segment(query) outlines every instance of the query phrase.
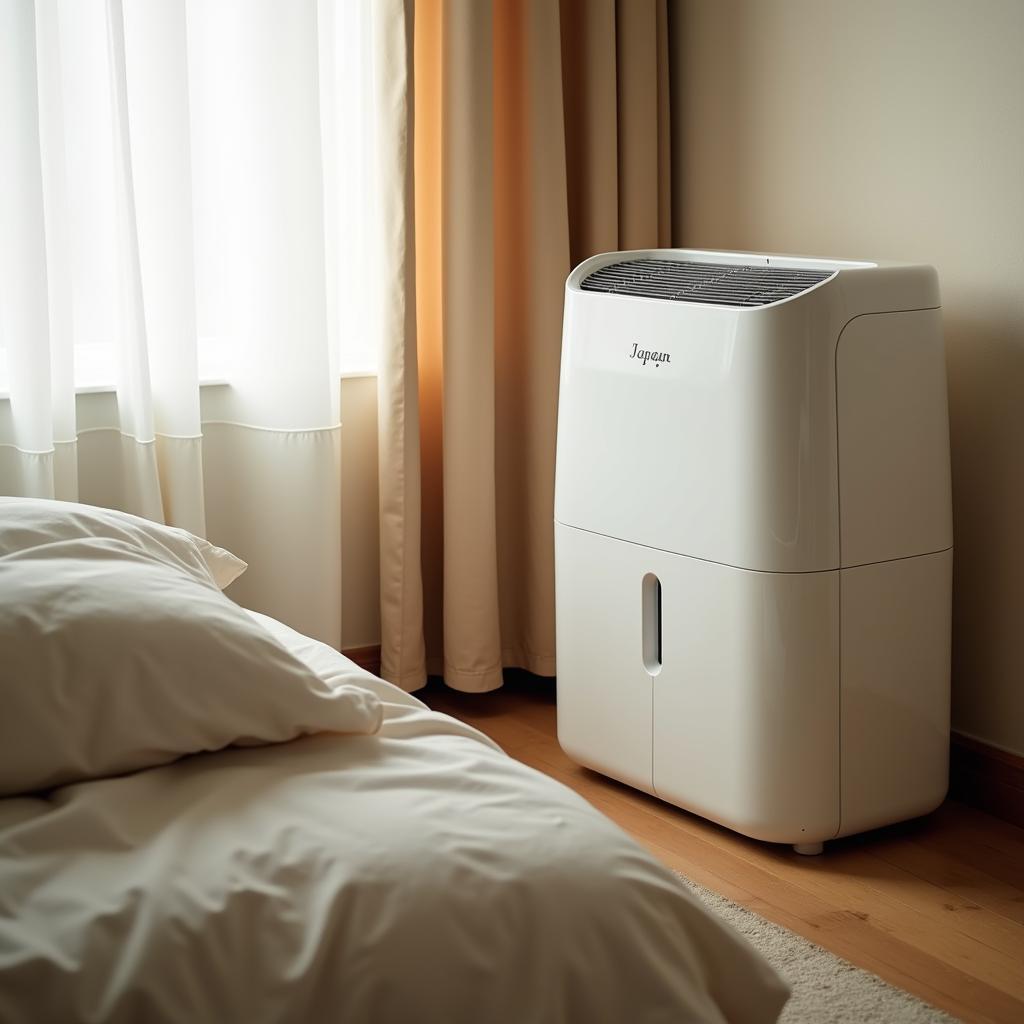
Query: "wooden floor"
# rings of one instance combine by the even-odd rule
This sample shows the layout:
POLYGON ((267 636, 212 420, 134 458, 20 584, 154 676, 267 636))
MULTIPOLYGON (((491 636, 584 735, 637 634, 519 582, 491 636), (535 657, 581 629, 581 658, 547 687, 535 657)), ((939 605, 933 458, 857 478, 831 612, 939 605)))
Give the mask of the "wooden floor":
POLYGON ((501 691, 480 695, 461 694, 434 683, 417 694, 433 708, 470 723, 496 740, 509 754, 575 789, 673 870, 806 937, 967 1022, 1024 1023, 1024 830, 951 801, 927 818, 831 843, 822 857, 800 857, 787 848, 752 841, 573 764, 560 750, 556 737, 554 692, 551 682, 517 674, 501 691))

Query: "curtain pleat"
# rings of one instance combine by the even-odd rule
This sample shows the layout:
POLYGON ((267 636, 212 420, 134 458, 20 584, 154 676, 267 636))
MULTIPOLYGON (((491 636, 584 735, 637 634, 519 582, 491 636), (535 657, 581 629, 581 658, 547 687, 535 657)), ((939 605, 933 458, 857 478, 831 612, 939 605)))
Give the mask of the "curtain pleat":
MULTIPOLYGON (((618 195, 619 229, 618 248, 626 250, 657 246, 662 218, 660 214, 659 117, 659 9, 664 6, 664 0, 619 2, 616 7, 616 66, 618 129, 618 195)), ((667 97, 667 79, 664 92, 667 97)))
POLYGON ((386 121, 380 127, 379 163, 383 182, 381 224, 385 240, 383 284, 384 294, 378 386, 378 463, 390 470, 381 475, 379 492, 382 647, 381 675, 406 689, 417 689, 425 680, 420 530, 419 381, 417 350, 416 224, 413 182, 415 99, 412 77, 415 15, 414 0, 392 0, 374 5, 375 52, 391 55, 392 64, 378 69, 376 84, 384 100, 377 106, 386 121))
MULTIPOLYGON (((421 562, 423 603, 422 622, 406 622, 407 637, 390 636, 382 607, 382 672, 385 652, 394 644, 407 644, 421 632, 424 654, 431 651, 431 671, 438 674, 443 666, 443 491, 441 485, 443 465, 442 404, 443 395, 442 254, 441 212, 442 208, 442 52, 443 0, 415 0, 414 76, 414 199, 415 243, 417 392, 419 407, 419 447, 406 453, 409 463, 419 457, 421 473, 421 562)), ((393 473, 404 473, 406 466, 382 458, 380 465, 381 487, 386 488, 393 473)), ((413 688, 426 682, 426 663, 412 683, 413 688)), ((382 578, 382 604, 388 600, 382 578)), ((379 420, 388 414, 387 407, 381 407, 379 420)))
POLYGON ((0 4, 0 164, 4 180, 0 193, 0 276, 3 300, 0 304, 0 330, 5 341, 10 409, 10 445, 26 455, 23 479, 51 497, 54 490, 52 460, 36 457, 52 451, 51 357, 40 115, 38 94, 37 37, 34 8, 29 2, 0 4), (15 346, 7 339, 25 338, 28 344, 15 346))
MULTIPOLYGON (((667 15, 665 0, 479 0, 416 0, 414 49, 416 333, 384 356, 381 376, 410 370, 415 349, 420 429, 418 450, 381 443, 382 548, 386 529, 384 496, 400 493, 417 457, 421 476, 422 624, 394 610, 414 607, 394 581, 403 577, 382 552, 382 658, 386 678, 398 679, 396 651, 426 651, 426 669, 459 690, 484 691, 501 685, 503 667, 518 666, 546 676, 555 673, 553 546, 553 483, 563 288, 570 267, 595 252, 670 244, 667 15)), ((382 389, 380 423, 396 412, 396 389, 382 389)), ((407 661, 401 672, 408 689, 422 681, 407 661)))
POLYGON ((193 223, 192 166, 189 103, 188 47, 185 0, 171 0, 150 6, 143 17, 126 17, 122 3, 110 0, 112 91, 116 102, 115 149, 119 166, 123 165, 124 194, 116 198, 123 226, 117 240, 125 268, 119 276, 122 291, 135 290, 122 302, 134 311, 118 338, 123 364, 134 368, 119 375, 118 399, 121 429, 145 445, 155 479, 132 474, 144 494, 160 500, 159 518, 204 536, 206 531, 201 438, 193 223))
POLYGON ((441 299, 443 362, 442 424, 444 447, 442 479, 431 481, 443 494, 443 672, 452 685, 463 690, 489 690, 501 685, 501 641, 498 612, 495 465, 494 238, 493 215, 494 160, 492 19, 491 4, 474 0, 445 0, 442 27, 442 64, 441 299))
POLYGON ((563 0, 560 4, 562 69, 570 246, 570 261, 573 267, 591 254, 619 249, 619 202, 618 69, 616 55, 616 0, 563 0))
POLYGON ((656 36, 655 40, 657 85, 657 146, 658 176, 657 194, 658 214, 658 247, 668 247, 672 246, 672 196, 670 83, 669 41, 669 17, 667 0, 656 0, 656 36))
MULTIPOLYGON (((73 367, 72 281, 68 253, 69 219, 64 141, 64 114, 58 65, 50 60, 37 67, 41 166, 45 213, 46 279, 51 400, 49 412, 53 432, 52 492, 47 495, 57 498, 70 498, 78 492, 73 367)), ((36 9, 37 46, 41 52, 54 52, 59 44, 56 5, 46 5, 36 9)))
POLYGON ((107 0, 107 23, 113 146, 113 197, 115 216, 114 242, 116 291, 114 344, 117 362, 117 396, 121 433, 122 463, 127 484, 122 507, 138 515, 163 522, 164 514, 156 454, 149 344, 147 335, 140 252, 140 225, 136 207, 133 160, 133 145, 129 123, 124 14, 122 0, 107 0))
POLYGON ((540 0, 519 4, 500 2, 495 5, 494 111, 495 121, 494 215, 496 460, 501 652, 502 665, 520 666, 541 675, 554 675, 554 565, 553 536, 554 464, 563 287, 569 261, 569 221, 560 46, 560 24, 557 6, 540 0))

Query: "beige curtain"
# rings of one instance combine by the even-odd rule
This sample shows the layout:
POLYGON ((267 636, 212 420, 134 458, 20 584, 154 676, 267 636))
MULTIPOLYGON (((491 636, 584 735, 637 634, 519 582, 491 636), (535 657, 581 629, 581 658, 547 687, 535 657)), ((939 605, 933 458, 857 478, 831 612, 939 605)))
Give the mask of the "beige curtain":
POLYGON ((401 295, 380 372, 381 427, 382 674, 411 690, 436 673, 459 690, 484 691, 500 687, 506 665, 554 675, 553 484, 563 288, 570 267, 595 252, 670 244, 667 0, 416 0, 407 4, 406 39, 412 65, 404 113, 407 134, 401 202, 415 225, 402 240, 401 295))

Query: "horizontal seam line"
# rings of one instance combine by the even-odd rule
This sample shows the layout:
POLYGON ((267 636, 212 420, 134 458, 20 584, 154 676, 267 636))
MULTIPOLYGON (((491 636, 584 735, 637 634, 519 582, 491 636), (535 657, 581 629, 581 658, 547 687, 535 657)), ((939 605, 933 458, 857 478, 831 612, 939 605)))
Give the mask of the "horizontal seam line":
POLYGON ((455 673, 470 676, 481 676, 502 671, 503 666, 499 665, 493 668, 477 670, 465 669, 460 669, 445 660, 444 665, 445 671, 450 670, 455 673))
MULTIPOLYGON (((115 427, 91 427, 80 430, 74 439, 54 441, 53 447, 46 449, 29 449, 10 442, 0 442, 0 448, 12 449, 24 455, 50 455, 55 454, 57 446, 67 446, 76 445, 80 437, 87 434, 108 432, 115 433, 140 445, 152 445, 159 439, 190 441, 200 441, 204 439, 204 434, 186 435, 178 435, 160 432, 156 432, 152 440, 144 440, 134 435, 126 433, 115 427)), ((341 429, 342 423, 327 427, 299 428, 276 428, 240 423, 232 421, 212 420, 204 422, 203 426, 230 426, 242 429, 281 434, 299 434, 328 433, 341 429)))
POLYGON ((922 552, 916 554, 901 556, 870 562, 857 563, 853 565, 838 565, 822 569, 806 570, 779 570, 755 569, 745 566, 737 565, 659 547, 575 526, 555 519, 556 524, 577 531, 632 545, 700 561, 710 564, 720 565, 742 571, 764 573, 779 575, 807 575, 825 572, 832 572, 898 561, 951 551, 954 548, 952 544, 946 547, 922 552))
POLYGON ((253 424, 247 424, 235 421, 221 420, 203 420, 202 426, 230 426, 259 431, 284 434, 311 433, 321 433, 337 431, 343 426, 341 422, 331 425, 318 427, 284 428, 267 427, 253 424))

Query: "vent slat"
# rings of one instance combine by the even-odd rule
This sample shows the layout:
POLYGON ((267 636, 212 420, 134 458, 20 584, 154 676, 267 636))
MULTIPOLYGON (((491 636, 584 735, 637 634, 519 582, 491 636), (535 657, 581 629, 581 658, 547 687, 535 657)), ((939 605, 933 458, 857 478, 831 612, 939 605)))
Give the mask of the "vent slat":
POLYGON ((672 300, 746 307, 759 306, 789 298, 829 278, 835 272, 810 270, 763 265, 697 263, 655 258, 622 261, 602 268, 586 277, 580 285, 582 290, 672 300))

